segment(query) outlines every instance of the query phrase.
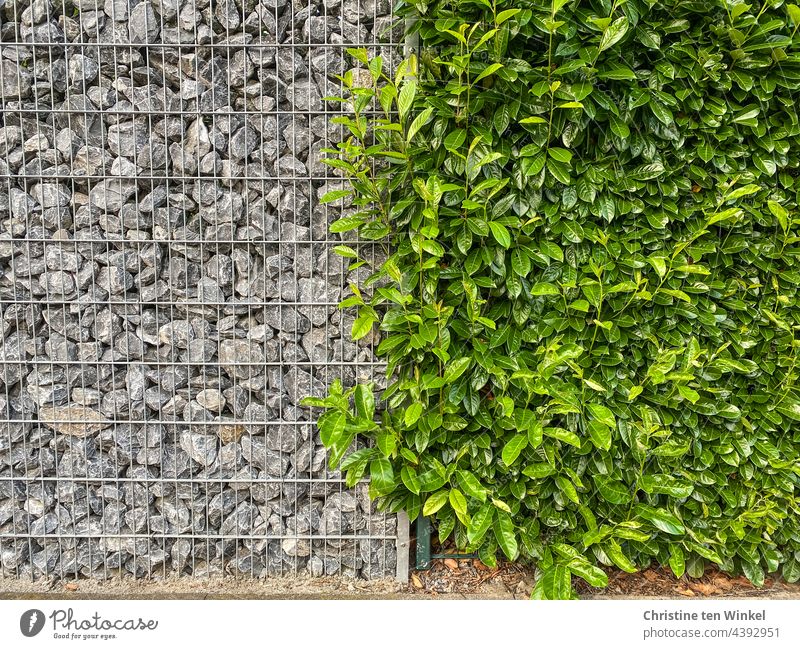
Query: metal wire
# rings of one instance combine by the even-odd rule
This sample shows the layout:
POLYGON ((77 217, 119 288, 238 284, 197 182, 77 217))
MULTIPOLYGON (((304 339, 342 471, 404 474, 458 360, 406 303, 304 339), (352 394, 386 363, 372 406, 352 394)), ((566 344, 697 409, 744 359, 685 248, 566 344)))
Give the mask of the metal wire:
POLYGON ((304 393, 320 393, 332 380, 384 382, 384 365, 374 357, 374 340, 356 346, 346 337, 353 316, 336 308, 353 276, 331 247, 346 243, 375 265, 386 255, 385 243, 329 235, 327 226, 344 208, 318 204, 318 195, 341 178, 320 162, 320 150, 345 134, 330 121, 342 107, 322 98, 342 91, 334 76, 352 66, 343 50, 364 46, 390 63, 402 54, 385 0, 56 0, 8 3, 0 9, 0 314, 0 575, 35 578, 210 576, 342 575, 375 578, 396 574, 397 519, 375 511, 364 484, 348 490, 339 472, 330 469, 314 427, 317 415, 298 405, 304 393))

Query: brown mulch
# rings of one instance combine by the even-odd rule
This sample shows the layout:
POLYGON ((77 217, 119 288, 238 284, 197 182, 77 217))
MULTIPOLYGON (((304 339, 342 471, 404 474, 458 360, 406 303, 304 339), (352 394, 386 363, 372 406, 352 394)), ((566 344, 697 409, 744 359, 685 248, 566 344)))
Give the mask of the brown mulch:
POLYGON ((438 559, 432 561, 431 569, 422 571, 412 571, 409 583, 409 591, 433 596, 442 595, 479 595, 489 597, 512 598, 530 591, 533 583, 532 570, 519 564, 503 563, 494 568, 485 565, 477 559, 438 559))
POLYGON ((741 576, 732 576, 713 568, 707 569, 701 578, 682 577, 677 579, 668 568, 651 567, 641 572, 630 574, 616 570, 608 570, 610 584, 604 589, 592 588, 581 580, 577 580, 576 587, 581 597, 591 598, 606 597, 635 598, 728 598, 746 598, 793 599, 800 598, 800 585, 788 583, 776 576, 768 577, 762 587, 757 587, 741 576))
MULTIPOLYGON (((606 569, 610 581, 606 588, 593 588, 580 579, 574 578, 573 583, 581 599, 614 598, 653 598, 666 599, 699 598, 745 598, 800 599, 800 584, 789 584, 779 578, 768 577, 763 587, 757 588, 743 577, 734 577, 710 568, 701 578, 684 577, 677 579, 668 568, 652 567, 632 575, 616 569, 606 569)), ((492 598, 528 598, 535 582, 533 567, 501 562, 495 569, 487 566, 477 559, 436 559, 429 570, 412 571, 407 592, 434 597, 459 595, 492 598)))

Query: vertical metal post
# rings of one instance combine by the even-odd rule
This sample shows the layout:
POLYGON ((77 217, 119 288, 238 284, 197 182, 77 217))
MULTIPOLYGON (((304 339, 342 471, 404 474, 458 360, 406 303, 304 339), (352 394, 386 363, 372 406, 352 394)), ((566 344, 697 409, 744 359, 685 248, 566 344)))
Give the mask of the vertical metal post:
POLYGON ((419 45, 419 34, 415 32, 411 33, 413 27, 417 20, 415 17, 405 18, 405 25, 404 27, 406 36, 404 42, 404 57, 408 57, 412 53, 418 53, 419 45))
POLYGON ((396 575, 396 581, 403 583, 407 583, 409 579, 409 566, 410 536, 409 531, 410 523, 408 515, 403 511, 397 513, 397 531, 396 548, 397 552, 396 575))
POLYGON ((433 529, 430 519, 424 516, 417 517, 416 526, 417 537, 416 540, 416 570, 426 570, 430 568, 431 564, 431 536, 433 529))

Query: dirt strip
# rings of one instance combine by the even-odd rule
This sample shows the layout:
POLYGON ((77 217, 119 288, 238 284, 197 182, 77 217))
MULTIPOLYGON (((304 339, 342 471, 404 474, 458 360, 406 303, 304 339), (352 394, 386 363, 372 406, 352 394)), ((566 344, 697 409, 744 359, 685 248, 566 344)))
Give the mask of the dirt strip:
MULTIPOLYGON (((412 572, 409 584, 401 584, 393 580, 359 581, 334 578, 274 578, 265 580, 238 578, 197 578, 188 576, 158 580, 111 579, 104 581, 89 580, 37 581, 0 577, 0 599, 337 599, 528 599, 535 577, 530 569, 509 563, 493 570, 473 560, 434 561, 431 570, 412 572)), ((761 588, 755 588, 744 579, 709 570, 699 579, 675 579, 669 572, 650 569, 632 575, 609 570, 609 586, 604 589, 593 589, 576 580, 576 587, 581 599, 682 599, 705 598, 800 599, 800 586, 772 578, 761 588)))

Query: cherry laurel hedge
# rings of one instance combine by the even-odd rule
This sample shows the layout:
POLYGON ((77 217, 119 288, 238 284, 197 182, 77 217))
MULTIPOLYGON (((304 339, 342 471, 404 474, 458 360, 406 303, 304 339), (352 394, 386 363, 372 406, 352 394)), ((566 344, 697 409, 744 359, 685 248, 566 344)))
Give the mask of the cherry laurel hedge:
MULTIPOLYGON (((372 493, 386 509, 433 516, 440 534, 493 566, 500 555, 533 561, 539 574, 533 597, 570 598, 573 574, 598 587, 606 583, 605 565, 631 572, 655 563, 698 577, 710 563, 759 585, 778 570, 791 582, 800 579, 800 362, 800 245, 798 211, 800 127, 795 96, 800 85, 800 8, 783 2, 596 0, 422 2, 397 9, 419 35, 419 52, 392 70, 362 49, 350 52, 359 71, 343 74, 346 137, 328 160, 348 181, 322 200, 346 208, 330 230, 369 240, 390 239, 390 256, 341 305, 358 310, 351 337, 380 336, 378 354, 388 362, 389 386, 378 395, 372 385, 332 386, 326 398, 305 401, 321 409, 319 427, 333 466, 341 466, 350 485, 368 476, 372 493), (353 451, 356 435, 373 439, 373 446, 353 451)), ((363 267, 357 246, 341 246, 336 251, 363 267)))

